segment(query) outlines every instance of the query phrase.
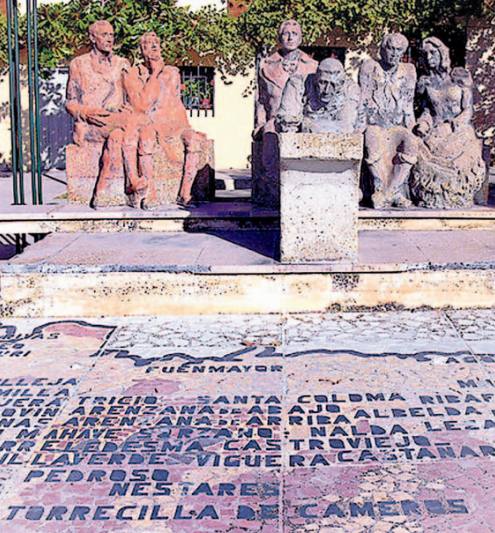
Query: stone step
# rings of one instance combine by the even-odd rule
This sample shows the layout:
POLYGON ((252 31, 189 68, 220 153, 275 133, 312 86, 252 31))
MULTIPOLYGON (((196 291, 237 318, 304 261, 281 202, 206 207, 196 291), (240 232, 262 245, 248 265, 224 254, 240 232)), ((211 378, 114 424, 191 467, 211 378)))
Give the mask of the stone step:
POLYGON ((41 316, 112 316, 230 313, 315 312, 331 309, 352 310, 386 308, 489 308, 495 306, 495 231, 408 232, 364 231, 359 234, 359 259, 357 263, 336 263, 301 265, 281 264, 278 260, 279 236, 277 231, 244 230, 201 233, 108 234, 64 233, 52 234, 9 262, 0 262, 0 300, 2 316, 36 317, 41 316))
MULTIPOLYGON (((257 208, 243 198, 226 198, 221 201, 214 202, 187 209, 176 206, 165 206, 153 211, 143 211, 125 207, 107 208, 96 211, 86 206, 47 203, 41 206, 6 206, 0 213, 0 234, 30 233, 43 234, 54 232, 86 232, 90 233, 123 232, 150 232, 253 229, 279 229, 279 213, 274 210, 257 208)), ((393 209, 387 210, 359 209, 359 230, 405 231, 495 230, 495 204, 483 207, 477 206, 469 210, 436 210, 416 209, 405 210, 393 209)))

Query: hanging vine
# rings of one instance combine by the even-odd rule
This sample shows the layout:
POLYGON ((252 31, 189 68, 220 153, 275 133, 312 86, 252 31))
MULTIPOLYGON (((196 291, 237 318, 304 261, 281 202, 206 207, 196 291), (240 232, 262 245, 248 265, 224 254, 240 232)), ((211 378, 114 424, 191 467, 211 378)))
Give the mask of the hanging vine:
MULTIPOLYGON (((257 52, 264 47, 271 47, 275 43, 277 28, 284 19, 295 18, 302 24, 306 42, 315 42, 325 38, 337 30, 352 37, 358 43, 370 35, 377 41, 383 32, 390 29, 397 29, 416 39, 436 33, 455 44, 463 30, 463 17, 481 13, 482 0, 254 0, 249 10, 237 18, 229 16, 227 10, 207 6, 194 11, 176 5, 174 0, 71 0, 39 5, 39 20, 40 64, 42 68, 55 68, 88 48, 87 27, 97 19, 107 19, 114 25, 118 53, 133 59, 138 49, 139 36, 146 31, 155 31, 162 39, 164 56, 169 63, 190 64, 193 57, 208 57, 224 75, 244 73, 251 67, 257 52)), ((0 46, 0 62, 6 62, 6 31, 1 31, 0 46)), ((5 27, 5 18, 0 16, 0 26, 5 27)))

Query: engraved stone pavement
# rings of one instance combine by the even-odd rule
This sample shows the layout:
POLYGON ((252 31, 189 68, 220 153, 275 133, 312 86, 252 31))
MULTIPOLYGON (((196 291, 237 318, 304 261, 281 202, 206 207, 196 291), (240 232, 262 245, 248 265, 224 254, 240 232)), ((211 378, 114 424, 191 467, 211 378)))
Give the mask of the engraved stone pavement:
POLYGON ((121 319, 7 320, 0 325, 0 532, 248 532, 495 532, 495 377, 495 313, 491 311, 386 312, 368 313, 138 318, 121 319))

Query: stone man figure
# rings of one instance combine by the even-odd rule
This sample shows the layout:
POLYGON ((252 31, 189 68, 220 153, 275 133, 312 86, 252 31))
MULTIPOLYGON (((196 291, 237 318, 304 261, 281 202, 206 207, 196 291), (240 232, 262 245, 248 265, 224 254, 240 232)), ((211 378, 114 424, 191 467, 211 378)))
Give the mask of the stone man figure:
POLYGON ((417 76, 413 65, 401 62, 409 44, 405 36, 398 33, 386 34, 381 44, 381 57, 379 61, 367 60, 362 64, 359 74, 359 83, 361 87, 368 125, 365 134, 365 157, 373 182, 374 191, 372 198, 374 208, 399 207, 407 207, 412 204, 408 196, 408 180, 411 170, 417 159, 418 146, 417 139, 411 132, 415 124, 414 109, 414 95, 417 76))
POLYGON ((74 143, 82 147, 87 143, 98 145, 104 143, 101 166, 91 204, 95 208, 104 203, 111 176, 122 174, 122 149, 123 131, 121 127, 125 120, 124 105, 123 76, 130 68, 129 61, 113 54, 114 32, 110 23, 106 21, 97 21, 89 27, 89 36, 92 47, 91 51, 72 60, 70 64, 66 108, 74 119, 74 143))
POLYGON ((365 117, 361 99, 361 93, 358 85, 346 76, 342 63, 335 59, 330 58, 322 61, 319 65, 316 73, 308 76, 305 82, 301 76, 294 76, 289 79, 283 92, 281 103, 276 119, 277 131, 286 132, 331 133, 344 134, 362 132, 365 126, 365 117))
POLYGON ((274 53, 261 61, 259 69, 255 121, 253 155, 253 201, 260 206, 273 207, 279 205, 279 174, 278 145, 275 127, 275 118, 279 109, 283 90, 290 76, 299 75, 304 79, 310 74, 315 73, 318 63, 299 49, 302 42, 302 31, 300 26, 295 20, 288 20, 281 25, 278 33, 279 49, 274 53))
POLYGON ((130 189, 131 205, 145 209, 155 207, 157 203, 154 172, 153 155, 158 149, 164 153, 169 160, 184 160, 183 170, 178 199, 178 204, 187 205, 192 201, 192 190, 199 166, 199 153, 206 138, 204 134, 195 131, 190 127, 186 110, 181 100, 180 87, 181 83, 179 70, 175 67, 165 65, 161 55, 161 43, 159 37, 152 31, 141 36, 140 46, 143 59, 143 63, 133 67, 124 76, 124 87, 126 96, 132 109, 132 113, 125 131, 124 142, 124 156, 130 189), (180 142, 169 142, 176 140, 180 142))

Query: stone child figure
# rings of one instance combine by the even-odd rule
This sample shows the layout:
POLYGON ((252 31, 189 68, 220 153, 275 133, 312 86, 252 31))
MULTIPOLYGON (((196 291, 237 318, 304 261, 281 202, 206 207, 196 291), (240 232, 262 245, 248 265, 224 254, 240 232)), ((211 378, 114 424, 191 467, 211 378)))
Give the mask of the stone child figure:
POLYGON ((295 20, 287 20, 280 26, 278 34, 279 49, 271 55, 261 61, 259 68, 255 118, 255 128, 253 132, 253 138, 255 142, 253 149, 253 199, 257 204, 265 206, 273 206, 279 203, 279 177, 278 146, 275 127, 275 118, 279 109, 283 90, 289 78, 294 75, 300 75, 303 79, 316 71, 317 62, 299 49, 302 42, 302 31, 300 26, 295 20))
POLYGON ((463 68, 451 68, 449 49, 438 39, 434 37, 423 40, 422 51, 427 73, 418 80, 417 94, 421 110, 415 132, 422 140, 419 151, 418 163, 413 170, 411 182, 411 192, 414 200, 420 207, 439 208, 471 207, 474 202, 474 195, 481 187, 485 179, 486 170, 482 155, 482 142, 477 137, 471 122, 473 114, 472 80, 469 72, 463 68))
POLYGON ((143 34, 140 43, 143 63, 131 68, 124 78, 125 93, 132 110, 131 117, 125 130, 124 143, 124 155, 133 207, 152 208, 157 204, 154 176, 153 154, 159 149, 164 152, 169 159, 174 160, 184 159, 183 171, 178 200, 184 206, 192 201, 192 190, 199 165, 198 154, 206 136, 191 129, 185 108, 181 100, 180 87, 181 83, 179 70, 175 67, 165 65, 161 55, 161 43, 159 37, 153 32, 143 34), (179 143, 173 144, 168 141, 179 138, 179 143), (175 153, 177 144, 181 153, 175 153))
POLYGON ((415 124, 414 107, 414 94, 417 76, 414 65, 401 62, 409 44, 405 36, 398 33, 386 34, 381 44, 381 57, 379 61, 371 60, 364 61, 360 69, 359 78, 368 125, 365 134, 365 158, 373 181, 374 191, 372 198, 374 208, 399 207, 407 207, 411 205, 408 195, 408 180, 411 170, 417 159, 418 142, 412 131, 415 124))
POLYGON ((320 63, 316 73, 307 77, 306 81, 300 76, 294 76, 290 78, 284 90, 279 111, 276 118, 277 131, 284 132, 334 133, 343 134, 363 132, 365 124, 364 111, 362 107, 360 90, 357 84, 346 76, 342 63, 335 59, 329 58, 320 63))
POLYGON ((92 47, 91 51, 72 60, 70 64, 67 91, 66 109, 74 119, 74 144, 83 147, 87 143, 96 145, 104 143, 101 166, 91 204, 94 208, 105 202, 105 198, 110 178, 115 175, 122 175, 122 149, 123 131, 121 127, 125 120, 124 105, 123 76, 130 68, 129 61, 113 54, 114 32, 110 23, 106 21, 97 21, 89 27, 89 37, 92 47))

